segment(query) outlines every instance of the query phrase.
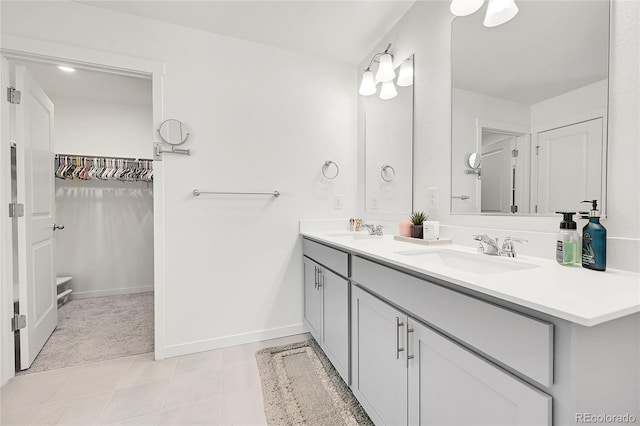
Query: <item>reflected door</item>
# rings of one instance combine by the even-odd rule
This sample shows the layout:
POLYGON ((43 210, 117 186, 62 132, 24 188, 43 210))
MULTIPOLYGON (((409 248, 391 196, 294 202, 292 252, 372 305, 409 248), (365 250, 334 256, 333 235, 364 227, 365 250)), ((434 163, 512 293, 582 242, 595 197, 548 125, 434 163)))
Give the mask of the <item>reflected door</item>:
POLYGON ((481 208, 481 212, 492 212, 507 213, 511 212, 511 197, 513 177, 512 150, 515 145, 515 136, 507 136, 495 142, 482 146, 482 153, 481 208))
POLYGON ((553 213, 557 211, 574 211, 580 208, 582 200, 596 199, 601 200, 602 151, 603 139, 603 118, 595 119, 539 133, 536 151, 538 174, 537 213, 553 213))

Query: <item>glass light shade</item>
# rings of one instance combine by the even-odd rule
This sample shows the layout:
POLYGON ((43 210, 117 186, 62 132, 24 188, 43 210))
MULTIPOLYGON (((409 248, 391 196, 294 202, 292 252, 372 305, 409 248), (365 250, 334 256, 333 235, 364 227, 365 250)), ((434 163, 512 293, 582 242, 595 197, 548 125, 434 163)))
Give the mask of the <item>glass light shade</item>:
POLYGON ((392 99, 396 97, 398 93, 393 82, 394 81, 387 81, 382 84, 380 95, 380 98, 384 100, 392 99))
POLYGON ((487 27, 495 27, 507 22, 517 15, 519 9, 513 0, 489 0, 487 10, 483 24, 487 27))
POLYGON ((374 78, 373 71, 368 70, 363 73, 360 87, 358 92, 362 95, 367 96, 375 94, 377 90, 376 85, 374 78))
POLYGON ((379 60, 379 65, 378 70, 376 74, 376 80, 380 82, 387 82, 393 80, 396 76, 395 71, 393 65, 393 60, 391 54, 386 53, 381 56, 379 60))
POLYGON ((411 86, 413 83, 413 63, 410 58, 404 60, 400 68, 399 74, 397 82, 397 85, 401 87, 411 86))
POLYGON ((450 7, 450 11, 457 16, 467 16, 474 13, 481 8, 484 3, 484 0, 452 0, 450 7))

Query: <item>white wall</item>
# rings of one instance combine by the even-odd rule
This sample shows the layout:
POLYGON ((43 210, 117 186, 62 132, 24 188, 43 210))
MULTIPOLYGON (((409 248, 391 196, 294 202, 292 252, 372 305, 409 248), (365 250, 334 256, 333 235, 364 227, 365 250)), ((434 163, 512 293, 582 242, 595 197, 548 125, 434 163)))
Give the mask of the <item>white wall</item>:
POLYGON ((105 102, 55 97, 54 101, 55 105, 55 123, 54 148, 57 153, 104 156, 116 156, 138 158, 152 158, 153 154, 151 141, 153 128, 151 104, 151 92, 149 89, 149 106, 121 103, 105 102))
POLYGON ((165 117, 183 119, 193 135, 186 147, 194 150, 191 157, 165 155, 165 247, 166 305, 158 307, 166 316, 165 354, 172 355, 302 331, 301 254, 298 219, 308 217, 348 217, 356 211, 356 103, 357 83, 352 66, 258 44, 91 7, 72 2, 2 2, 2 32, 165 62, 163 103, 165 117), (283 194, 278 198, 191 196, 193 188, 228 191, 279 190, 283 194), (328 159, 340 164, 340 177, 329 183, 319 177, 322 164, 328 159), (344 195, 344 209, 333 210, 333 194, 344 195))
MULTIPOLYGON (((139 182, 102 181, 97 179, 78 181, 56 179, 56 222, 65 225, 65 230, 56 233, 56 270, 58 276, 74 276, 70 286, 73 290, 72 298, 84 298, 147 291, 153 291, 153 192, 150 184, 139 182)), ((55 116, 54 149, 56 153, 142 158, 152 158, 150 146, 152 122, 151 95, 149 90, 149 105, 145 106, 55 97, 55 116)))
POLYGON ((582 121, 595 115, 601 115, 606 112, 607 102, 608 80, 603 80, 543 101, 535 104, 531 105, 531 124, 533 132, 541 131, 582 121))
MULTIPOLYGON (((438 2, 417 2, 389 33, 383 36, 379 44, 371 53, 379 51, 389 42, 393 43, 399 58, 415 52, 414 173, 414 209, 427 209, 427 188, 439 187, 439 209, 431 211, 433 217, 442 222, 441 235, 453 237, 455 244, 475 245, 471 235, 483 232, 502 238, 506 235, 530 239, 528 244, 520 249, 521 253, 552 258, 555 252, 555 237, 560 219, 553 217, 515 217, 450 214, 451 102, 451 57, 450 40, 452 15, 449 10, 449 2, 438 2)), ((608 217, 602 221, 608 230, 608 267, 638 270, 640 262, 640 170, 637 166, 640 156, 639 95, 638 53, 640 49, 640 3, 633 1, 614 1, 612 15, 609 112, 608 169, 608 217)), ((363 183, 359 183, 360 197, 359 210, 363 213, 363 183)), ((399 215, 373 218, 395 221, 405 218, 399 215)), ((359 146, 363 149, 363 138, 359 136, 359 146)), ((395 229, 394 223, 386 229, 395 229)), ((362 123, 358 129, 362 136, 362 123)), ((360 153, 359 161, 364 161, 360 153)))

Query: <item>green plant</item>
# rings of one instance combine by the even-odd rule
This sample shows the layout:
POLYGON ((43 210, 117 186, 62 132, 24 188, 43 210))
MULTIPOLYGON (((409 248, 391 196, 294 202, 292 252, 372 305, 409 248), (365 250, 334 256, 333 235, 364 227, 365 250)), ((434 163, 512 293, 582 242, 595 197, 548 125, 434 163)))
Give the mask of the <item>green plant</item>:
POLYGON ((410 214, 409 218, 413 225, 420 225, 425 221, 428 219, 428 215, 423 211, 414 211, 410 214))

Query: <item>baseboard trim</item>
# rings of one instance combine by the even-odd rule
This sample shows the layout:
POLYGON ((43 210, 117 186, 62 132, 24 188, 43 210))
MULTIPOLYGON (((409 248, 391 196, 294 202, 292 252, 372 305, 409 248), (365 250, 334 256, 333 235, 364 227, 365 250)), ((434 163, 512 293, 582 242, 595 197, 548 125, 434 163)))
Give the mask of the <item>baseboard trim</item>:
POLYGON ((154 292, 154 286, 153 285, 149 286, 145 286, 126 288, 122 288, 106 290, 102 290, 81 292, 77 292, 74 290, 70 295, 70 300, 84 299, 116 295, 131 294, 135 293, 150 292, 154 292))
POLYGON ((165 347, 164 354, 167 358, 228 347, 237 345, 278 338, 308 332, 302 323, 292 325, 270 329, 228 336, 212 339, 169 346, 165 347))

